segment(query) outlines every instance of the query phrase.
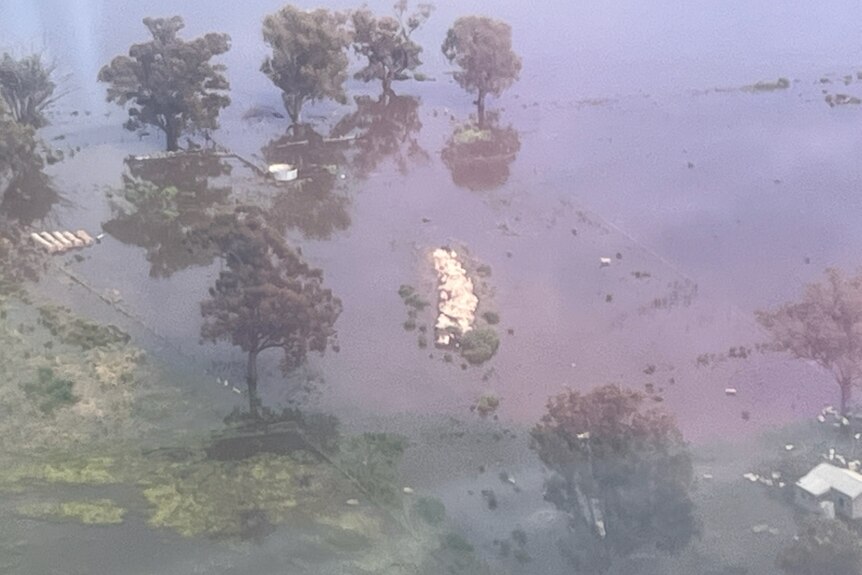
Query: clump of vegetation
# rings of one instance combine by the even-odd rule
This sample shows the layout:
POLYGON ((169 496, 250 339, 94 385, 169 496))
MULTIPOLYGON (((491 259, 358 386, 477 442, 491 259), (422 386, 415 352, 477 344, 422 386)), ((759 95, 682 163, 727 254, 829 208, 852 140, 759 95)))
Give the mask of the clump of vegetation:
POLYGON ((445 506, 439 499, 428 497, 423 497, 414 503, 413 508, 414 512, 422 518, 427 523, 432 526, 436 526, 441 524, 445 520, 446 514, 445 506))
POLYGON ((482 314, 482 318, 490 325, 497 325, 500 321, 500 317, 498 313, 493 311, 487 311, 482 314))
POLYGON ((348 439, 342 445, 337 458, 340 466, 350 478, 357 482, 364 492, 378 502, 385 505, 396 504, 400 499, 398 467, 401 458, 408 445, 405 437, 387 433, 365 433, 348 439))
POLYGON ((52 369, 47 367, 41 367, 38 371, 37 380, 21 386, 27 397, 36 404, 43 414, 49 415, 58 408, 75 404, 80 400, 73 392, 74 383, 69 380, 56 377, 52 369))
POLYGON ((51 462, 28 463, 24 465, 7 467, 0 476, 0 487, 13 488, 36 483, 80 485, 104 485, 120 483, 122 479, 120 472, 121 465, 112 457, 93 457, 91 458, 68 459, 51 462))
POLYGON ((112 525, 122 523, 126 512, 124 508, 120 507, 110 499, 74 501, 55 503, 37 503, 19 506, 17 509, 17 513, 26 517, 53 520, 74 520, 87 525, 112 525))
POLYGON ((399 288, 398 293, 407 309, 407 318, 403 324, 403 328, 407 331, 417 330, 417 325, 421 334, 417 338, 417 344, 421 350, 428 347, 428 338, 424 335, 428 328, 424 324, 418 327, 418 314, 431 304, 419 295, 414 287, 403 283, 399 288))
POLYGON ((37 129, 49 124, 45 112, 59 97, 54 94, 56 86, 54 79, 55 65, 43 63, 41 54, 36 53, 17 59, 5 52, 0 60, 0 96, 9 114, 16 123, 37 129))
POLYGON ((461 354, 470 364, 477 365, 481 364, 491 359, 496 353, 499 347, 500 342, 499 337, 494 329, 487 327, 472 330, 464 335, 461 339, 461 354))
POLYGON ((492 274, 492 269, 490 265, 486 264, 480 264, 476 269, 476 274, 480 277, 490 277, 492 274))
POLYGON ((840 93, 838 94, 828 94, 823 98, 829 106, 832 107, 844 105, 857 105, 862 104, 862 99, 858 98, 858 97, 840 93))
POLYGON ((428 301, 424 300, 416 291, 414 287, 405 284, 400 286, 398 292, 405 305, 417 311, 423 311, 426 307, 430 305, 428 301))
POLYGON ((103 325, 75 316, 68 308, 49 305, 39 307, 39 323, 47 329, 55 337, 59 339, 64 343, 77 346, 85 350, 119 344, 125 344, 130 340, 130 336, 115 326, 111 325, 103 325))
POLYGON ((498 408, 500 404, 500 398, 496 395, 492 393, 483 393, 478 399, 471 409, 476 411, 483 418, 493 414, 498 408))
POLYGON ((444 549, 454 551, 460 553, 471 553, 474 551, 474 547, 461 535, 455 532, 451 532, 442 537, 441 546, 444 549))
MULTIPOLYGON (((306 467, 289 457, 270 454, 259 454, 239 461, 218 461, 205 459, 191 462, 161 462, 154 465, 152 471, 142 482, 144 486, 143 494, 152 507, 149 523, 155 527, 168 527, 185 536, 205 535, 212 536, 243 536, 249 528, 248 519, 255 512, 262 514, 269 523, 276 524, 284 521, 296 504, 295 478, 308 473, 306 467)), ((313 494, 314 487, 309 487, 309 495, 313 494)))
POLYGON ((743 91, 752 92, 769 92, 788 89, 790 86, 790 81, 786 78, 782 77, 774 81, 760 81, 752 85, 743 87, 743 91))

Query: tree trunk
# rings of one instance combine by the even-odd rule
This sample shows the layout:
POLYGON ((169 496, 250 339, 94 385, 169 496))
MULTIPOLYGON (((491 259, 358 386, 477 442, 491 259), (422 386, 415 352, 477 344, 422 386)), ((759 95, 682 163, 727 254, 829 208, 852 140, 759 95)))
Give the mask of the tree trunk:
POLYGON ((177 123, 174 118, 168 116, 166 123, 165 131, 167 142, 167 151, 174 152, 178 150, 178 140, 180 135, 177 123))
POLYGON ((848 415, 849 405, 852 393, 852 382, 848 379, 838 381, 841 389, 841 394, 840 413, 844 416, 848 415))
POLYGON ((247 363, 247 385, 249 400, 250 415, 255 419, 259 419, 259 408, 260 402, 258 397, 257 388, 258 373, 257 372, 257 351, 249 351, 247 363))
POLYGON ((484 129, 485 123, 485 97, 486 95, 484 91, 480 90, 478 94, 477 102, 478 114, 478 129, 484 129))
POLYGON ((296 95, 291 95, 283 94, 283 103, 293 126, 299 125, 301 120, 301 111, 303 103, 303 98, 296 95))
POLYGON ((393 91, 391 86, 392 80, 390 76, 386 73, 382 79, 383 89, 383 97, 384 103, 387 103, 391 95, 393 95, 393 91))

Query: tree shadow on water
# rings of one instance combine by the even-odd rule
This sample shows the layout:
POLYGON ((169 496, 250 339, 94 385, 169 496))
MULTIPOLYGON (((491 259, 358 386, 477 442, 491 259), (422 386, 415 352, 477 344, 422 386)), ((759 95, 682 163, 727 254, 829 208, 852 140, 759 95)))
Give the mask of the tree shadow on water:
POLYGON ((228 184, 219 185, 218 180, 229 176, 232 168, 218 156, 196 153, 164 158, 142 159, 130 158, 126 160, 126 171, 123 188, 110 193, 113 218, 103 225, 103 230, 124 244, 146 248, 146 258, 150 263, 150 276, 162 278, 189 267, 209 265, 217 255, 213 250, 203 249, 189 240, 191 232, 207 228, 217 214, 228 205, 231 188, 228 184))
POLYGON ((267 218, 270 224, 282 231, 297 230, 307 239, 328 240, 337 232, 347 230, 352 223, 349 211, 353 201, 341 180, 341 175, 347 163, 346 150, 348 143, 329 140, 309 126, 305 125, 269 142, 261 151, 268 164, 289 164, 297 168, 298 178, 291 182, 279 183, 279 192, 273 196, 267 218))
POLYGON ((375 99, 368 96, 355 97, 356 110, 339 121, 333 129, 333 137, 343 137, 353 134, 356 138, 351 150, 351 165, 357 177, 366 178, 387 158, 392 158, 399 171, 404 175, 409 169, 411 162, 426 161, 429 156, 419 143, 418 138, 422 125, 418 112, 422 101, 414 96, 392 94, 375 99))
POLYGON ((475 191, 485 191, 497 189, 506 183, 510 175, 510 166, 515 160, 520 149, 520 135, 512 126, 500 127, 498 115, 489 114, 485 127, 481 130, 477 124, 471 121, 456 127, 442 151, 441 156, 451 175, 453 181, 457 186, 475 191))

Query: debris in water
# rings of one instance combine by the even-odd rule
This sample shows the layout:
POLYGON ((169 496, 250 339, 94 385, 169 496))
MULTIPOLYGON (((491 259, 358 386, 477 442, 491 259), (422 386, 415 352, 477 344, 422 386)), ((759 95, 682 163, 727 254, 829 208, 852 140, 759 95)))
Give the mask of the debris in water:
POLYGON ((601 257, 600 260, 600 267, 607 267, 611 265, 612 261, 612 259, 608 257, 601 257))
POLYGON ((402 491, 403 491, 404 494, 410 495, 414 494, 414 490, 412 488, 408 487, 404 487, 402 491))
POLYGON ((233 392, 239 395, 243 394, 242 393, 242 391, 238 388, 234 386, 233 385, 232 390, 233 392))
POLYGON ((357 506, 360 504, 359 503, 358 499, 349 499, 346 501, 346 505, 351 506, 357 506))
POLYGON ((733 396, 737 395, 737 389, 735 388, 725 388, 724 393, 728 396, 733 396))
POLYGON ((785 450, 787 451, 791 451, 793 450, 795 446, 792 444, 786 444, 785 446, 785 450))
POLYGON ((44 249, 49 253, 62 253, 71 249, 91 246, 96 242, 85 230, 79 230, 74 233, 63 230, 64 231, 42 232, 38 233, 34 232, 30 235, 31 239, 40 247, 44 249))

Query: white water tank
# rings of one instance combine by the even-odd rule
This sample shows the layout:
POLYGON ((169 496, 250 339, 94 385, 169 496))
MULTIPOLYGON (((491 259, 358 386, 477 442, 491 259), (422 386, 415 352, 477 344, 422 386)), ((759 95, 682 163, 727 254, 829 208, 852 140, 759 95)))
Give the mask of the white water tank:
POLYGON ((273 164, 268 167, 269 174, 277 181, 291 181, 296 179, 298 174, 297 168, 290 164, 273 164))

